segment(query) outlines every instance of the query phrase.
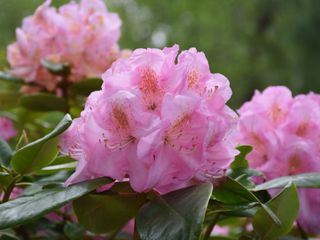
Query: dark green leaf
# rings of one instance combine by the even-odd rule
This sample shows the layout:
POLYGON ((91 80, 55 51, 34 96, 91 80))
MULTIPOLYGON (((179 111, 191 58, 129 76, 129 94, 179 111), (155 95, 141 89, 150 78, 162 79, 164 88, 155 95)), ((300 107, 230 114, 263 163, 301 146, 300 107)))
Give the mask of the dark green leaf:
POLYGON ((254 191, 258 191, 271 189, 278 188, 282 188, 289 184, 291 182, 292 182, 299 188, 320 188, 320 173, 318 172, 314 172, 312 173, 307 173, 289 176, 282 177, 271 180, 261 184, 252 189, 254 191))
POLYGON ((16 107, 18 105, 21 94, 22 93, 11 91, 0 91, 0 108, 7 108, 16 107))
POLYGON ((171 239, 198 240, 200 233, 206 210, 212 191, 212 185, 209 183, 199 185, 175 191, 162 196, 157 196, 150 202, 141 208, 136 221, 139 234, 142 240, 163 239, 171 239))
POLYGON ((259 209, 253 219, 253 224, 255 232, 259 234, 261 240, 268 240, 277 239, 281 236, 289 232, 293 225, 298 213, 299 205, 298 193, 294 184, 289 184, 282 192, 272 199, 266 204, 281 221, 281 225, 276 225, 270 217, 262 208, 259 209))
POLYGON ((226 204, 235 205, 241 205, 250 203, 254 202, 258 202, 260 205, 273 220, 276 224, 280 224, 281 222, 273 212, 259 200, 256 196, 240 183, 233 179, 229 177, 226 177, 221 179, 219 185, 215 187, 214 191, 213 192, 213 198, 217 200, 226 204))
POLYGON ((225 178, 222 178, 218 184, 215 188, 213 192, 213 197, 217 200, 226 204, 242 204, 254 202, 258 202, 255 196, 248 190, 242 185, 233 179, 228 177, 225 178))
POLYGON ((86 79, 81 81, 77 83, 72 84, 72 90, 77 93, 80 94, 87 96, 88 95, 92 92, 101 89, 102 81, 103 83, 102 79, 98 78, 94 78, 90 79, 86 79))
POLYGON ((7 166, 5 167, 9 166, 11 157, 12 157, 12 151, 9 145, 6 141, 1 138, 0 139, 0 165, 7 166))
POLYGON ((18 225, 23 224, 48 213, 49 212, 55 209, 57 209, 64 205, 70 201, 75 199, 103 185, 111 182, 111 180, 107 178, 98 179, 73 185, 67 188, 61 187, 56 188, 52 189, 47 189, 35 194, 31 196, 27 196, 18 198, 14 200, 1 204, 0 205, 0 229, 10 228, 18 225))
POLYGON ((138 194, 125 194, 121 195, 116 194, 112 195, 104 194, 92 194, 86 195, 78 199, 73 202, 73 207, 78 219, 79 223, 83 225, 87 230, 97 233, 109 233, 114 232, 122 228, 129 220, 137 215, 139 209, 143 204, 146 198, 145 194, 138 194))
POLYGON ((42 66, 46 68, 47 70, 53 74, 58 75, 62 75, 66 76, 66 75, 70 74, 70 68, 69 64, 65 63, 54 63, 47 60, 42 60, 41 62, 42 66))
POLYGON ((210 219, 216 215, 217 213, 229 216, 233 216, 250 217, 254 215, 256 211, 256 206, 257 208, 260 204, 258 202, 254 202, 240 205, 230 205, 215 201, 210 201, 207 212, 206 219, 210 219))
POLYGON ((70 126, 72 121, 70 115, 67 114, 61 121, 54 130, 42 138, 28 144, 23 147, 14 153, 11 162, 13 167, 18 173, 23 174, 30 173, 34 171, 39 170, 52 162, 56 156, 58 152, 57 144, 58 142, 58 136, 63 132, 70 126))
POLYGON ((53 94, 43 93, 38 93, 36 94, 26 95, 20 98, 20 104, 27 109, 34 111, 64 111, 67 109, 67 105, 66 101, 62 98, 58 97, 57 96, 53 94))
POLYGON ((58 185, 62 186, 65 181, 66 181, 69 176, 70 178, 70 173, 65 171, 61 171, 55 174, 51 175, 50 175, 46 177, 42 177, 41 179, 37 181, 32 183, 33 184, 27 187, 26 187, 21 195, 26 196, 33 195, 38 192, 39 192, 44 188, 49 185, 58 185))

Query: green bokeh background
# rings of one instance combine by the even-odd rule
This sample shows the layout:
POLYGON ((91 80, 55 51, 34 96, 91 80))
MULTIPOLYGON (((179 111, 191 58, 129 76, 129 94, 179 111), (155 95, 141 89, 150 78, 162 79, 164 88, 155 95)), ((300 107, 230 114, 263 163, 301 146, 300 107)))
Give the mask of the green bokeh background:
MULTIPOLYGON (((120 43, 121 48, 158 47, 169 46, 177 42, 183 50, 192 47, 205 52, 213 72, 221 72, 229 78, 234 93, 230 104, 234 107, 238 107, 252 96, 254 89, 262 89, 270 85, 286 85, 296 94, 311 91, 320 92, 320 86, 319 70, 320 66, 320 0, 289 0, 285 1, 275 0, 106 0, 109 10, 119 13, 123 21, 122 35, 120 43)), ((5 59, 6 45, 13 41, 15 37, 15 28, 21 25, 22 18, 33 13, 36 7, 44 1, 41 0, 0 0, 0 68, 5 68, 7 64, 5 59)), ((64 0, 53 0, 53 4, 57 6, 68 1, 64 0)))

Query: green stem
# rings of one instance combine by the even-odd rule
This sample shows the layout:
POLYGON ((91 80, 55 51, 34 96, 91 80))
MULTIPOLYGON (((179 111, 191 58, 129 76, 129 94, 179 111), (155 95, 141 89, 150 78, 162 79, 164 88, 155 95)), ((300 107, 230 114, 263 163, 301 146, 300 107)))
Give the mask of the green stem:
POLYGON ((3 203, 7 202, 10 198, 10 196, 14 188, 16 183, 20 176, 18 175, 16 176, 15 176, 11 183, 7 188, 5 191, 5 193, 3 197, 2 202, 3 203))
POLYGON ((203 240, 207 240, 209 239, 212 232, 214 228, 214 227, 218 221, 220 216, 221 215, 217 214, 216 215, 212 221, 208 226, 204 235, 203 240))

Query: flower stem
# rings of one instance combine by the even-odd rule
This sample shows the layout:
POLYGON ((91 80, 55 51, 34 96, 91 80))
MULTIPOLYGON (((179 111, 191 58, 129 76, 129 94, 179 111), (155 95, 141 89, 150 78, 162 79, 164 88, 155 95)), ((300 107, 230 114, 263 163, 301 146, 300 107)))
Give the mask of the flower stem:
POLYGON ((18 175, 16 176, 15 176, 11 183, 7 188, 5 191, 5 193, 3 197, 2 202, 3 203, 7 202, 10 198, 10 196, 14 188, 17 181, 20 176, 18 175))
POLYGON ((210 237, 212 230, 213 232, 214 227, 218 221, 220 216, 221 215, 217 214, 216 215, 212 221, 208 226, 204 235, 203 240, 208 240, 210 237))

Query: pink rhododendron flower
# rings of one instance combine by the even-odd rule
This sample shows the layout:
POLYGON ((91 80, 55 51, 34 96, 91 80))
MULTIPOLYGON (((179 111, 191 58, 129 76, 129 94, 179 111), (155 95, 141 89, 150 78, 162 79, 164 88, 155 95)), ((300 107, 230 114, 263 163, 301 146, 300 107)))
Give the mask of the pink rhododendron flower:
POLYGON ((14 127, 13 122, 9 119, 5 117, 0 117, 0 138, 4 139, 5 140, 9 140, 15 136, 16 135, 16 131, 14 127))
POLYGON ((179 47, 176 45, 170 48, 158 49, 136 49, 129 58, 117 60, 108 71, 103 74, 104 83, 101 91, 93 92, 89 97, 80 118, 76 119, 61 141, 62 151, 79 160, 76 171, 67 182, 67 185, 89 179, 105 176, 121 181, 128 178, 133 189, 138 192, 148 191, 152 189, 164 193, 200 182, 212 180, 212 177, 222 175, 236 154, 233 132, 237 122, 237 114, 225 105, 231 96, 231 91, 228 80, 222 74, 211 74, 205 55, 193 48, 182 52, 175 63, 179 47))
POLYGON ((120 34, 121 21, 117 14, 108 12, 104 3, 102 0, 82 0, 79 4, 73 1, 68 4, 62 6, 58 9, 49 6, 52 1, 48 0, 36 10, 34 15, 25 18, 21 27, 16 30, 17 41, 8 46, 8 60, 12 68, 12 73, 16 76, 22 78, 27 82, 33 82, 51 91, 55 89, 61 80, 61 77, 50 74, 41 64, 41 60, 46 60, 56 63, 68 63, 71 67, 71 74, 68 80, 75 82, 82 80, 83 78, 100 76, 111 64, 116 58, 120 57, 121 53, 117 44, 120 34))
MULTIPOLYGON (((251 167, 256 168, 263 172, 269 180, 277 177, 297 174, 309 172, 320 172, 320 96, 313 93, 293 97, 290 90, 285 87, 269 87, 261 93, 256 91, 251 101, 244 104, 239 110, 240 116, 238 139, 241 144, 249 144, 253 146, 253 151, 247 156, 251 167)), ((319 191, 315 189, 301 189, 300 194, 301 199, 300 214, 298 220, 301 225, 306 230, 312 233, 320 233, 320 199, 319 191)))

